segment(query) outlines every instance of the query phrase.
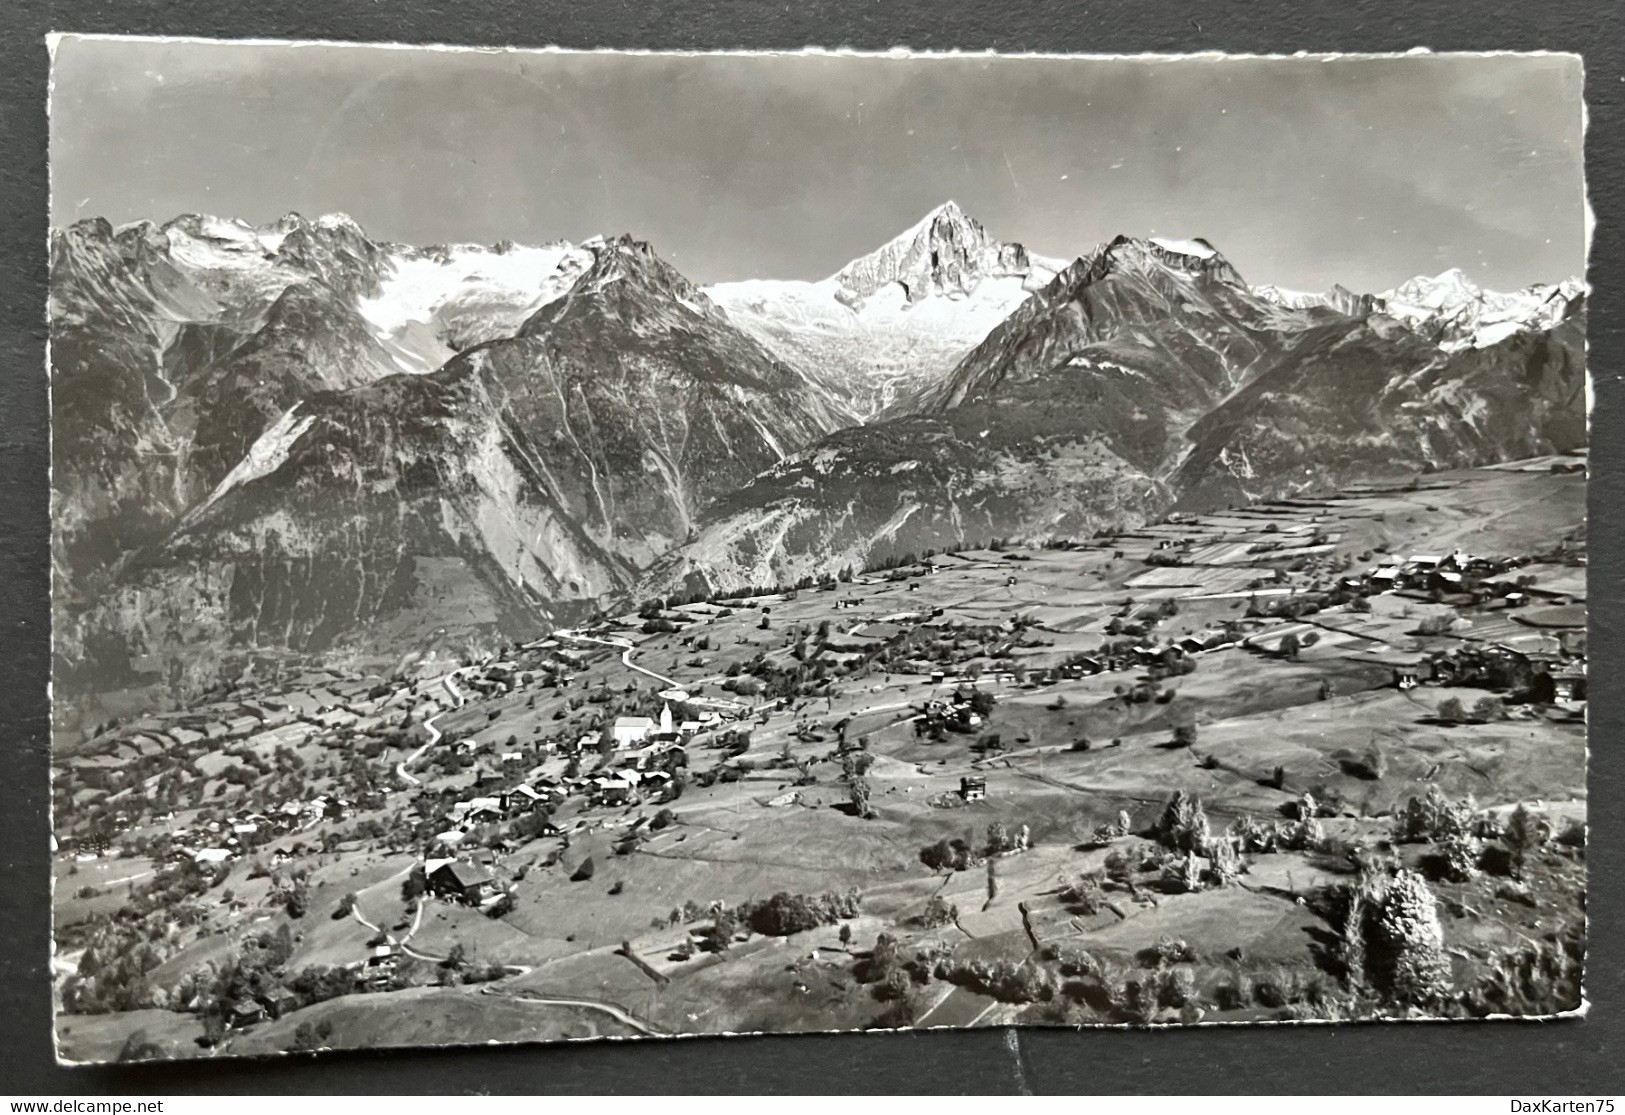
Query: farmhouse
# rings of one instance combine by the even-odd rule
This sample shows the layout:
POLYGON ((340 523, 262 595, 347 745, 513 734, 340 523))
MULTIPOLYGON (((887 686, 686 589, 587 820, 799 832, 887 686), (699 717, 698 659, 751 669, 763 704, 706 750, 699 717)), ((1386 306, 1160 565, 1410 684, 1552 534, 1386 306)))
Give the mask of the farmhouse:
POLYGON ((230 1022, 231 1026, 240 1028, 250 1026, 264 1021, 267 1011, 257 1002, 247 998, 238 1000, 231 1005, 230 1012, 230 1022))
POLYGON ((1571 665, 1552 675, 1554 696, 1557 701, 1568 702, 1586 701, 1587 697, 1587 678, 1583 667, 1571 665))
POLYGON ((430 873, 427 879, 430 891, 437 896, 472 904, 479 904, 492 891, 495 880, 489 872, 477 866, 457 861, 452 861, 443 864, 430 873))
POLYGON ((299 1009, 299 1000, 291 991, 284 987, 277 987, 258 996, 258 1001, 264 1008, 270 1018, 275 1019, 299 1009))
POLYGON ((966 802, 984 800, 987 795, 987 783, 985 777, 977 776, 965 776, 960 779, 960 795, 966 802))

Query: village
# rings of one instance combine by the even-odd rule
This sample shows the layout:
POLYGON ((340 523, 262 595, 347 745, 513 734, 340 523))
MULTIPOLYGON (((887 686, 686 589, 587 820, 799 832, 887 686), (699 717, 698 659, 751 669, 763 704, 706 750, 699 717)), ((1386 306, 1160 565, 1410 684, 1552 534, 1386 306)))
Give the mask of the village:
POLYGON ((1113 536, 1028 543, 994 539, 953 553, 900 555, 873 569, 706 599, 632 601, 587 623, 487 651, 384 668, 329 665, 226 683, 189 708, 59 726, 54 791, 59 1042, 107 1057, 186 1045, 239 1054, 391 1043, 386 1003, 407 995, 446 1041, 891 1025, 1118 1022, 1337 1016, 1376 992, 1317 940, 1341 931, 1335 899, 1377 851, 1416 867, 1445 847, 1440 833, 1395 837, 1410 808, 1456 817, 1474 845, 1472 866, 1433 875, 1460 1003, 1507 1006, 1484 986, 1533 933, 1561 953, 1583 886, 1585 643, 1584 459, 1557 457, 1167 520, 1113 536), (1534 850, 1510 845, 1514 814, 1539 819, 1534 850), (1544 872, 1494 868, 1503 845, 1544 872), (110 964, 111 941, 141 943, 110 964))

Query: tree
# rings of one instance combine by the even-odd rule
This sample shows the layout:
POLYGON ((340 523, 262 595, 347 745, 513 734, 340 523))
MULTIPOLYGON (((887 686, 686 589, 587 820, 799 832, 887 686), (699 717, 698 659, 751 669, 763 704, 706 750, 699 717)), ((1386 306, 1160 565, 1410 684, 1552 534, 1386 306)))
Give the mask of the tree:
POLYGON ((1186 793, 1183 789, 1176 791, 1166 804, 1162 815, 1157 822, 1156 833, 1158 841, 1174 851, 1201 853, 1209 840, 1208 823, 1200 798, 1186 793))
POLYGON ((303 917, 308 908, 309 896, 307 884, 303 879, 297 879, 286 893, 285 900, 286 911, 291 918, 298 919, 303 917))
POLYGON ((1177 746, 1186 747, 1193 746, 1197 740, 1197 726, 1193 723, 1179 725, 1174 728, 1173 741, 1177 746))
POLYGON ((854 775, 848 780, 851 802, 857 815, 862 818, 869 819, 874 816, 874 811, 870 802, 871 790, 867 779, 861 775, 854 775))
POLYGON ((1521 802, 1509 817, 1503 832, 1503 839, 1508 849, 1510 870, 1514 878, 1521 880, 1524 876, 1529 854, 1544 844, 1547 834, 1544 826, 1521 802))
POLYGON ((314 1024, 309 1021, 302 1022, 296 1029, 293 1043, 290 1049, 295 1052, 312 1052, 325 1048, 325 1044, 332 1031, 332 1021, 324 1018, 320 1023, 314 1024))
POLYGON ((1453 697, 1441 701, 1437 707, 1437 718, 1447 723, 1458 723, 1467 719, 1467 713, 1460 699, 1453 697))
POLYGON ((1279 650, 1280 656, 1288 660, 1297 660, 1302 644, 1297 634, 1290 632, 1282 639, 1279 650))
POLYGON ((1401 870, 1386 887, 1372 912, 1367 939, 1367 964, 1371 966, 1379 989, 1395 1002, 1412 1006, 1425 1006, 1443 999, 1450 990, 1451 968, 1444 947, 1435 896, 1424 879, 1413 871, 1401 870))

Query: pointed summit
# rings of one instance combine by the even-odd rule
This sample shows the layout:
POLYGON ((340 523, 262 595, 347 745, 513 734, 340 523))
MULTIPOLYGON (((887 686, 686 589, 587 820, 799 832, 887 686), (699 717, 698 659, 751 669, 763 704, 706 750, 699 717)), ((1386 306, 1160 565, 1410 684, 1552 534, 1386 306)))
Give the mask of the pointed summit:
POLYGON ((967 295, 986 277, 1027 277, 1033 265, 1023 245, 1002 243, 992 238, 979 222, 965 214, 952 199, 928 212, 919 222, 876 250, 848 264, 833 276, 849 304, 868 297, 889 284, 900 284, 907 302, 916 303, 934 294, 967 295))

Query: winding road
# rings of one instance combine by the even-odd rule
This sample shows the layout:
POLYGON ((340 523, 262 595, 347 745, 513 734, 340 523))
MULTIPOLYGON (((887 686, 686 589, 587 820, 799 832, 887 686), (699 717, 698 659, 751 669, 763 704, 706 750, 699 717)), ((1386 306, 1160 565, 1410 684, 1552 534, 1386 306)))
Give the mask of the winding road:
MULTIPOLYGON (((416 786, 421 784, 420 780, 408 772, 408 767, 419 760, 426 751, 440 742, 444 736, 433 723, 447 710, 443 710, 423 720, 423 725, 430 737, 428 741, 397 765, 396 772, 401 779, 410 785, 416 786)), ((453 701, 452 708, 460 708, 465 702, 465 695, 456 687, 455 676, 468 668, 461 667, 450 672, 441 679, 441 683, 453 701)))
POLYGON ((526 994, 511 994, 497 988, 481 987, 480 993, 504 998, 511 1002, 534 1004, 540 1006, 569 1006, 599 1011, 649 1037, 665 1037, 670 1035, 637 1018, 614 1004, 586 999, 551 997, 539 997, 526 994))
MULTIPOLYGON (((621 650, 620 661, 624 667, 649 677, 672 689, 684 689, 684 683, 641 666, 631 661, 631 655, 636 648, 629 640, 618 638, 607 639, 583 635, 570 630, 554 631, 555 638, 615 647, 621 650)), ((686 703, 696 706, 732 711, 744 711, 746 706, 736 701, 690 695, 686 699, 686 703)))

